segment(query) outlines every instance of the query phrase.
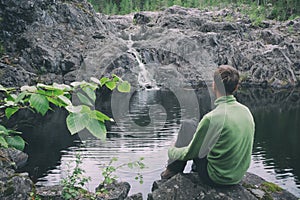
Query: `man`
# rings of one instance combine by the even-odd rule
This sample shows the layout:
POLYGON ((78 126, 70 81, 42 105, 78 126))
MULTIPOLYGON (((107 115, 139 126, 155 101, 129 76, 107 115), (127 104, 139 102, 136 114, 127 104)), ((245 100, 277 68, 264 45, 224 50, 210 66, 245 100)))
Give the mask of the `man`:
MULTIPOLYGON (((161 175, 161 179, 167 179, 178 173, 183 171, 187 161, 192 159, 194 163, 201 179, 208 184, 217 186, 224 185, 233 185, 240 182, 250 165, 254 134, 254 121, 251 113, 247 107, 237 102, 233 94, 237 89, 239 81, 239 74, 237 70, 230 66, 226 65, 222 65, 215 71, 213 84, 212 88, 216 98, 215 104, 216 108, 204 116, 199 123, 195 133, 190 137, 188 132, 188 128, 183 128, 179 134, 176 142, 175 147, 171 147, 168 152, 169 159, 167 169, 161 175), (190 138, 188 142, 184 146, 182 141, 190 138)), ((193 125, 184 125, 190 127, 193 125)))

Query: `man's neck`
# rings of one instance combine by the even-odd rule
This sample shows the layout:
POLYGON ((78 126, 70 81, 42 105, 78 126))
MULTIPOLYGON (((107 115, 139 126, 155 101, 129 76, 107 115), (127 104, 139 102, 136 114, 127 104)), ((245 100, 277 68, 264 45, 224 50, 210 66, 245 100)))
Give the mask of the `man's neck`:
POLYGON ((223 96, 226 96, 222 94, 218 91, 217 92, 216 90, 215 95, 217 99, 223 96))

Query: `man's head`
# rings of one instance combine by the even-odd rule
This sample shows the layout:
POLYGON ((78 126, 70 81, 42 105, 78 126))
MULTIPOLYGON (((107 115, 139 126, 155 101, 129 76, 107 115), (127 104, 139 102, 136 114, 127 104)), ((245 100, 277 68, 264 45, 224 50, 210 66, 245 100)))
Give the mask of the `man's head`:
POLYGON ((218 92, 220 97, 221 96, 228 95, 232 95, 235 90, 237 89, 239 81, 239 75, 238 71, 234 68, 228 65, 222 65, 218 67, 214 73, 214 78, 213 89, 215 92, 216 93, 218 92))

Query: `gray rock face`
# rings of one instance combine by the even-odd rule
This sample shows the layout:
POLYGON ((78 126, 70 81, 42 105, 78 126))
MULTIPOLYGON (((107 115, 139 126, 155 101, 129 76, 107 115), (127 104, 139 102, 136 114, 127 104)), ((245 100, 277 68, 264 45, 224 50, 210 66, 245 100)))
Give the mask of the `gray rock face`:
MULTIPOLYGON (((107 24, 102 23, 101 19, 103 16, 96 14, 92 7, 85 0, 67 1, 59 1, 37 0, 39 1, 0 0, 1 31, 0 35, 5 47, 6 51, 9 55, 8 61, 19 70, 23 69, 38 76, 39 81, 54 82, 63 82, 64 75, 81 67, 83 59, 83 52, 87 49, 91 49, 95 40, 100 40, 106 37, 106 29, 107 24), (56 75, 49 77, 45 74, 49 73, 56 75)), ((23 76, 17 73, 16 76, 23 76)))
POLYGON ((0 37, 4 44, 8 58, 0 60, 2 62, 14 66, 15 70, 22 73, 17 73, 12 70, 2 70, 0 74, 8 80, 7 85, 14 85, 29 84, 38 81, 49 83, 54 81, 67 83, 79 79, 86 79, 92 76, 100 77, 114 73, 130 80, 133 85, 139 85, 138 78, 143 71, 141 65, 148 71, 147 79, 159 86, 182 85, 196 86, 205 84, 211 81, 211 73, 218 65, 225 64, 232 65, 241 71, 241 78, 244 85, 250 85, 271 86, 277 88, 289 87, 298 85, 300 77, 300 39, 299 35, 300 19, 285 22, 265 21, 259 27, 252 25, 251 20, 232 9, 227 9, 212 11, 182 8, 177 5, 159 12, 145 12, 122 16, 105 16, 101 14, 97 14, 85 0, 67 1, 58 0, 54 1, 39 0, 35 1, 15 0, 0 0, 0 15, 2 19, 0 23, 0 37))
POLYGON ((0 152, 0 199, 7 200, 21 199, 25 199, 29 198, 30 193, 33 188, 33 184, 29 177, 27 173, 18 174, 13 170, 16 168, 23 165, 26 161, 28 157, 25 153, 15 149, 2 149, 1 147, 0 152))
POLYGON ((148 196, 148 200, 168 200, 199 199, 219 199, 228 200, 241 199, 245 200, 268 199, 293 199, 297 200, 297 198, 288 192, 283 190, 278 189, 278 191, 271 191, 263 187, 267 182, 261 178, 253 174, 247 173, 241 183, 235 186, 230 186, 222 188, 214 188, 204 184, 198 177, 197 173, 192 173, 190 174, 178 174, 166 181, 158 181, 154 182, 153 186, 152 191, 148 196))

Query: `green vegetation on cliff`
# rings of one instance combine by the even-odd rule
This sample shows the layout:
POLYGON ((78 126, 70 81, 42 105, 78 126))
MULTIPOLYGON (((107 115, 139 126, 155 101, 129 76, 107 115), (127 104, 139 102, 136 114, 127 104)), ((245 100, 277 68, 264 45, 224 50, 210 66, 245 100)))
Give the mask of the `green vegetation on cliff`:
POLYGON ((258 12, 260 15, 256 17, 282 20, 293 19, 300 15, 300 0, 88 0, 94 7, 99 12, 112 15, 117 14, 127 14, 132 12, 143 11, 153 11, 162 9, 164 7, 168 7, 176 5, 187 7, 205 9, 203 8, 218 7, 225 7, 231 4, 237 7, 243 8, 242 4, 246 5, 252 9, 248 10, 252 13, 249 13, 256 16, 258 12))

